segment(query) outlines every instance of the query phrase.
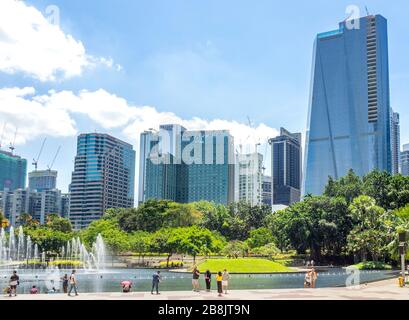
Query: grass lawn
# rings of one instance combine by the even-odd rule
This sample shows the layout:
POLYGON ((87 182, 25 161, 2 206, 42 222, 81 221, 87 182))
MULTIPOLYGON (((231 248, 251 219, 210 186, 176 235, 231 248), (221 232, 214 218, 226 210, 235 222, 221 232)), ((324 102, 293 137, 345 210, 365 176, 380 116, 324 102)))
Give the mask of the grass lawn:
POLYGON ((362 262, 351 266, 357 268, 360 270, 390 270, 393 268, 389 265, 381 262, 368 261, 366 262, 362 262))
POLYGON ((204 272, 208 269, 213 273, 227 269, 231 273, 262 273, 285 272, 289 272, 293 271, 292 269, 273 261, 265 259, 251 258, 240 258, 236 259, 208 259, 202 263, 198 265, 199 271, 204 272))

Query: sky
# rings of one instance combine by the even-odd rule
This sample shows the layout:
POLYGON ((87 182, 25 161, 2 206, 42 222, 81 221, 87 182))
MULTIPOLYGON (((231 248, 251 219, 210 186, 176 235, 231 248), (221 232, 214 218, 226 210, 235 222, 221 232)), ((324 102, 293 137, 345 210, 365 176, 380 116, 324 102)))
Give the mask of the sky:
MULTIPOLYGON (((366 15, 365 5, 371 14, 383 14, 389 21, 389 53, 391 96, 391 106, 401 115, 401 143, 409 143, 409 133, 405 124, 409 122, 409 2, 405 0, 394 0, 392 5, 385 0, 347 1, 312 0, 308 1, 238 0, 68 0, 0 0, 0 133, 3 149, 12 141, 17 127, 15 152, 28 160, 28 171, 33 170, 32 159, 36 158, 44 138, 48 139, 39 161, 39 169, 45 169, 51 162, 59 146, 62 146, 53 168, 59 171, 58 187, 66 193, 70 182, 76 148, 76 135, 85 132, 98 132, 109 133, 132 144, 139 155, 139 135, 141 131, 167 123, 181 123, 189 129, 230 129, 237 144, 245 145, 245 151, 253 151, 255 141, 263 143, 269 138, 276 136, 280 127, 305 134, 310 86, 313 41, 317 33, 336 29, 339 22, 347 18, 347 6, 354 5, 361 9, 361 16, 366 15)), ((268 168, 269 151, 265 143, 258 149, 266 158, 268 168)))

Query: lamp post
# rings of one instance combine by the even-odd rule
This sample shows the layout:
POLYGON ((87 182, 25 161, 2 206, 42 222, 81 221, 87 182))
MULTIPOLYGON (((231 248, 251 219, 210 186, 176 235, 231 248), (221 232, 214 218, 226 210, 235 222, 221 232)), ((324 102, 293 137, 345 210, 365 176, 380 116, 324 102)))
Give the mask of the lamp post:
POLYGON ((399 251, 401 258, 401 276, 403 280, 403 286, 405 286, 405 262, 406 244, 406 231, 402 231, 404 232, 399 232, 399 251))

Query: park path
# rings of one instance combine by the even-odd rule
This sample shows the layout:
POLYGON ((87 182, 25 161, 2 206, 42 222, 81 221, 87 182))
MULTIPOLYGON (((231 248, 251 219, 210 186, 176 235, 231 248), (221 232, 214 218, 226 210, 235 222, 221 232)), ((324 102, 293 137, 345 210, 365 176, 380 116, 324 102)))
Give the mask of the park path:
POLYGON ((198 293, 187 291, 164 291, 159 295, 151 295, 150 292, 134 292, 126 294, 120 293, 81 293, 76 297, 69 297, 64 294, 38 294, 36 295, 22 294, 12 298, 5 296, 0 297, 0 300, 100 300, 364 300, 409 300, 409 287, 402 288, 398 287, 397 279, 391 279, 367 284, 359 287, 345 288, 327 288, 305 289, 283 289, 261 290, 233 290, 222 297, 217 297, 217 293, 213 291, 209 293, 202 291, 198 293))

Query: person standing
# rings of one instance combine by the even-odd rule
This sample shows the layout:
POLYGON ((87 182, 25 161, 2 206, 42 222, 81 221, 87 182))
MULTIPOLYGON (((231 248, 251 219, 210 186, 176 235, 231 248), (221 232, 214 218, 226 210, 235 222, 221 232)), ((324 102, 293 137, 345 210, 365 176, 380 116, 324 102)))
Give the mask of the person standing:
POLYGON ((224 271, 222 275, 222 286, 225 294, 227 294, 228 285, 229 285, 230 276, 227 270, 228 269, 224 269, 224 271))
POLYGON ((304 288, 310 288, 311 286, 311 270, 308 270, 305 275, 304 282, 304 288))
POLYGON ((223 272, 219 271, 216 277, 217 286, 218 296, 221 297, 223 292, 222 283, 223 275, 222 277, 222 273, 223 272))
POLYGON ((66 274, 61 278, 62 282, 63 291, 66 295, 68 292, 68 287, 69 279, 67 274, 66 274))
POLYGON ((205 275, 206 291, 209 292, 211 291, 211 278, 212 274, 211 274, 210 270, 206 270, 205 275))
POLYGON ((10 281, 9 286, 10 284, 10 289, 9 296, 11 297, 14 292, 14 296, 17 296, 17 287, 19 284, 19 276, 17 275, 17 271, 13 271, 13 273, 11 277, 10 276, 10 281))
POLYGON ((196 266, 195 265, 192 275, 192 281, 193 291, 198 292, 200 291, 200 287, 199 282, 200 272, 196 266))
POLYGON ((72 272, 69 278, 69 282, 70 286, 68 293, 68 296, 71 296, 71 293, 73 289, 75 293, 75 296, 78 296, 77 287, 76 270, 72 270, 72 272))
POLYGON ((159 295, 159 283, 161 280, 160 271, 157 271, 157 273, 154 273, 152 277, 152 286, 151 293, 152 295, 155 288, 156 290, 156 294, 159 295))
POLYGON ((316 273, 315 268, 312 268, 311 271, 311 288, 315 288, 315 284, 317 279, 317 271, 316 273))

